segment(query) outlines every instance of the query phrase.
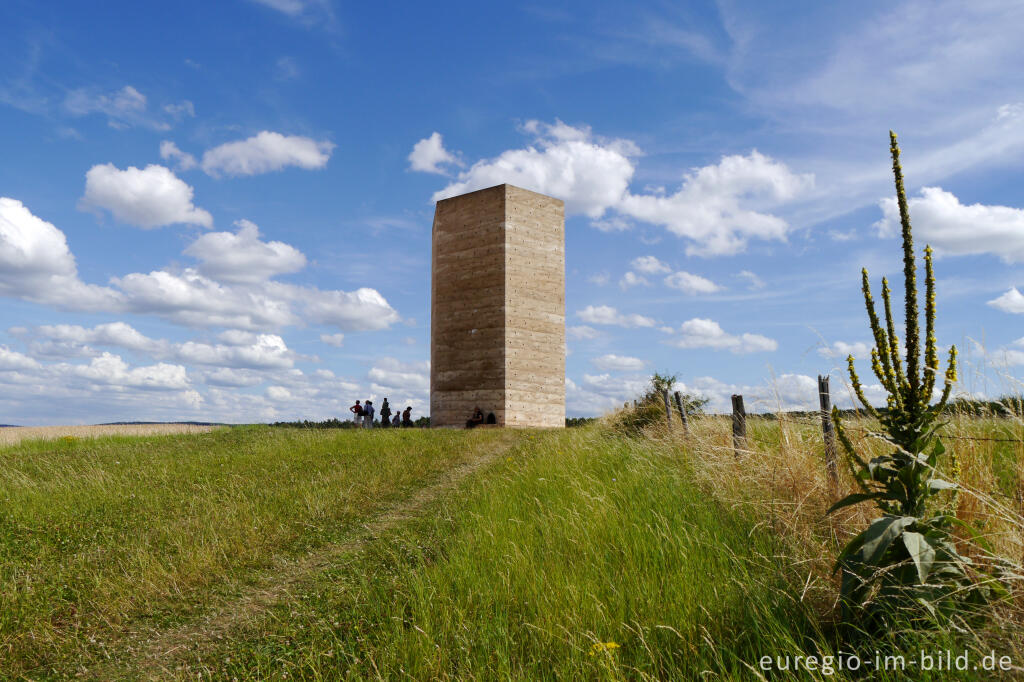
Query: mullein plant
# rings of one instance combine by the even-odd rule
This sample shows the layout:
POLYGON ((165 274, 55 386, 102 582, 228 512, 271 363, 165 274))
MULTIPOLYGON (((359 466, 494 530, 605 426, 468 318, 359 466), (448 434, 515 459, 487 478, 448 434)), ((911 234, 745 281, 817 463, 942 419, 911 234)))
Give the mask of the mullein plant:
POLYGON ((887 442, 890 453, 864 461, 845 434, 838 410, 832 410, 837 432, 859 490, 831 506, 829 513, 857 503, 873 502, 882 514, 845 546, 835 564, 841 575, 841 601, 845 625, 869 634, 899 623, 949 623, 963 617, 966 603, 989 598, 993 585, 980 577, 970 558, 959 553, 953 531, 961 523, 955 518, 956 462, 948 455, 939 437, 940 419, 956 378, 956 347, 951 346, 940 398, 932 403, 940 368, 935 331, 935 282, 931 247, 924 249, 926 302, 923 359, 919 319, 915 256, 896 134, 890 131, 892 163, 902 230, 905 289, 905 338, 903 354, 897 337, 888 282, 882 279, 883 324, 877 314, 866 269, 862 271, 862 288, 875 346, 871 353, 871 367, 888 396, 886 410, 876 410, 866 399, 851 355, 847 360, 853 390, 869 414, 880 421, 883 431, 871 434, 887 442))

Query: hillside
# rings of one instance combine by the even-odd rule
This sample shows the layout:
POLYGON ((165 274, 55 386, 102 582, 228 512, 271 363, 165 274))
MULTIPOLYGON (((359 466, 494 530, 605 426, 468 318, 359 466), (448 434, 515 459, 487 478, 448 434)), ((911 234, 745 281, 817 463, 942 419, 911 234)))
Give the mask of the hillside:
MULTIPOLYGON (((762 656, 835 653, 832 624, 836 587, 829 574, 839 541, 861 520, 856 509, 840 520, 826 520, 827 488, 813 423, 752 420, 750 448, 735 456, 724 418, 697 421, 688 439, 657 426, 636 438, 602 424, 557 431, 326 431, 248 427, 185 435, 28 442, 0 451, 0 669, 12 678, 213 679, 700 679, 708 673, 726 679, 756 679, 762 656)), ((1019 596, 971 636, 903 640, 905 650, 966 648, 974 655, 993 649, 1021 664, 1024 653, 1019 596)), ((964 484, 986 483, 1009 497, 1020 489, 1019 456, 1011 444, 964 440, 961 470, 964 484)), ((988 532, 1001 549, 1020 552, 1021 528, 988 517, 988 532)), ((960 420, 954 433, 977 436, 1011 435, 1003 423, 960 420)), ((982 510, 964 503, 960 513, 980 517, 982 510)), ((968 671, 964 678, 991 679, 968 671)))

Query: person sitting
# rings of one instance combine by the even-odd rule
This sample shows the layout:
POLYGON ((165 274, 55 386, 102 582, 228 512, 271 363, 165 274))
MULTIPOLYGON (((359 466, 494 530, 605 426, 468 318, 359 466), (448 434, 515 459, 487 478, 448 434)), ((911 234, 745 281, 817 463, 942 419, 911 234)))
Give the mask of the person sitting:
POLYGON ((407 406, 407 408, 403 411, 402 416, 402 426, 407 428, 408 427, 412 427, 413 423, 411 419, 411 406, 407 406))
POLYGON ((474 412, 471 418, 466 422, 466 428, 472 428, 476 426, 484 423, 484 416, 480 408, 478 406, 474 412))
POLYGON ((391 421, 391 426, 394 428, 399 428, 401 425, 401 418, 399 413, 396 411, 391 421))

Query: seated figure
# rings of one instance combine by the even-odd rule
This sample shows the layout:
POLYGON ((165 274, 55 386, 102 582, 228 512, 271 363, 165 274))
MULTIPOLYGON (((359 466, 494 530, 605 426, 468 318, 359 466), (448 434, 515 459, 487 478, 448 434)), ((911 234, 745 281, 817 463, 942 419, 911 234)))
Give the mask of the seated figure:
POLYGON ((466 422, 466 428, 472 428, 476 426, 484 423, 484 416, 482 411, 478 406, 474 412, 471 418, 466 422))

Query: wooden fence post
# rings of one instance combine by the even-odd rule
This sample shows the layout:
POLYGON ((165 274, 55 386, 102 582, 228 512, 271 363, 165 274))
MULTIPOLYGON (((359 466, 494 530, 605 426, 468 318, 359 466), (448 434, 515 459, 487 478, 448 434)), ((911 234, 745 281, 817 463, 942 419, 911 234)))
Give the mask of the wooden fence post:
POLYGON ((679 413, 684 433, 684 434, 688 434, 688 422, 686 412, 681 397, 680 392, 676 391, 674 395, 676 403, 679 413))
POLYGON ((672 424, 670 404, 668 390, 663 388, 662 394, 666 411, 666 415, 667 423, 669 431, 673 430, 672 429, 672 424))
POLYGON ((732 395, 732 415, 733 439, 734 451, 737 458, 740 456, 740 451, 747 448, 746 435, 746 418, 742 395, 732 395))
POLYGON ((825 452, 826 468, 833 494, 838 493, 837 452, 835 434, 831 416, 831 406, 829 384, 830 377, 818 375, 818 381, 820 409, 825 452))

